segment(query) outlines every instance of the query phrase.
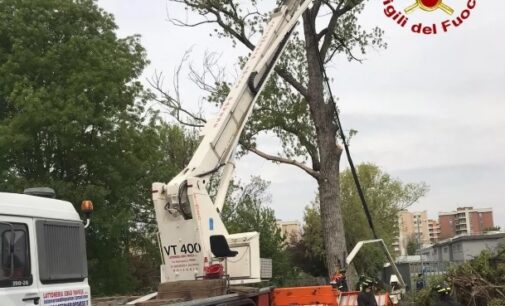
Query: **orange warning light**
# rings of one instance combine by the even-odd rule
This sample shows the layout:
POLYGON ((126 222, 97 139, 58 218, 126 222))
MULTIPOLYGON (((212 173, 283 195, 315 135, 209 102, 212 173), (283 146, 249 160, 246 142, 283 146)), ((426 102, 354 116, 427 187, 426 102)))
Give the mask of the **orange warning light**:
POLYGON ((93 213, 93 205, 92 201, 88 200, 83 200, 81 204, 81 210, 83 213, 90 214, 92 211, 93 213))

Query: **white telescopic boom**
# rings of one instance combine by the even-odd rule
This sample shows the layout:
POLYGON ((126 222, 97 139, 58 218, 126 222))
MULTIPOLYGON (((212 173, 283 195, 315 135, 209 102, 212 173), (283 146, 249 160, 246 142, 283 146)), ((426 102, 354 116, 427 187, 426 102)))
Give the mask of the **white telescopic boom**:
POLYGON ((179 184, 188 177, 205 177, 226 164, 238 143, 242 131, 252 111, 255 100, 259 95, 268 77, 273 70, 276 61, 280 55, 298 19, 313 0, 290 0, 284 2, 280 7, 276 9, 261 39, 249 58, 241 73, 240 77, 224 102, 216 118, 208 122, 204 128, 203 133, 204 137, 188 165, 173 181, 179 184))
POLYGON ((237 259, 228 263, 227 272, 234 281, 247 282, 256 282, 260 280, 259 234, 255 232, 229 235, 220 217, 220 212, 223 206, 230 181, 235 167, 231 159, 245 125, 252 112, 254 104, 283 50, 299 18, 313 0, 285 0, 274 12, 260 40, 243 69, 240 77, 231 89, 216 118, 208 122, 203 130, 203 138, 187 167, 168 183, 154 183, 152 187, 153 198, 160 239, 160 247, 164 263, 161 276, 162 281, 173 281, 194 279, 205 273, 205 266, 213 256, 210 243, 210 236, 225 236, 230 246, 238 252, 237 259), (214 204, 208 193, 206 187, 212 174, 216 172, 223 167, 214 204))

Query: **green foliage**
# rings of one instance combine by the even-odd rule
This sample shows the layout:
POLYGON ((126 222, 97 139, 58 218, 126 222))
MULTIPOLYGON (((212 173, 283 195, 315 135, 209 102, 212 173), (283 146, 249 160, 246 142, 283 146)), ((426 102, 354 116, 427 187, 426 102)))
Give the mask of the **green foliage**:
MULTIPOLYGON (((425 183, 404 183, 381 171, 379 167, 368 162, 357 167, 358 176, 365 195, 376 231, 378 236, 384 240, 388 246, 392 245, 398 232, 398 213, 414 203, 427 192, 428 188, 425 183)), ((341 196, 343 208, 344 223, 346 231, 347 249, 351 250, 358 241, 372 238, 371 230, 369 226, 352 177, 350 170, 346 170, 341 175, 341 196)), ((355 266, 359 273, 366 273, 373 276, 381 268, 384 261, 383 251, 377 247, 369 246, 358 255, 355 260, 355 266)))
MULTIPOLYGON (((259 134, 268 132, 274 135, 280 140, 283 149, 282 156, 311 162, 314 170, 319 171, 319 146, 316 139, 316 132, 313 119, 314 114, 309 109, 307 94, 309 87, 308 65, 320 65, 316 62, 308 62, 306 56, 306 43, 300 32, 295 30, 276 66, 276 73, 272 74, 256 103, 255 108, 242 135, 242 141, 244 152, 249 147, 256 147, 256 139, 259 134)), ((325 62, 329 62, 337 55, 344 55, 350 61, 362 61, 358 57, 366 54, 368 48, 386 48, 387 44, 383 40, 383 32, 380 28, 366 29, 359 24, 359 17, 365 6, 365 1, 350 1, 342 0, 326 1, 315 0, 312 7, 317 9, 314 14, 319 15, 317 25, 322 25, 321 29, 315 29, 317 34, 325 32, 325 27, 334 27, 332 39, 324 54, 325 62), (338 16, 334 25, 329 19, 331 15, 338 16)), ((177 20, 171 21, 178 25, 192 26, 198 24, 216 24, 211 35, 232 40, 234 46, 240 43, 251 49, 255 48, 251 38, 259 36, 268 19, 268 14, 257 11, 256 4, 262 2, 256 0, 246 4, 234 0, 230 1, 217 0, 213 1, 190 0, 186 1, 170 0, 171 2, 182 3, 187 9, 196 13, 194 22, 177 20), (196 16, 205 17, 205 22, 201 22, 196 16)), ((219 105, 224 101, 232 85, 230 81, 214 80, 207 100, 211 103, 219 105)), ((243 65, 248 57, 241 57, 238 62, 243 65)), ((313 80, 313 84, 317 84, 320 80, 313 80)))
POLYGON ((418 249, 418 242, 413 238, 411 238, 410 240, 409 238, 406 249, 407 251, 407 255, 415 255, 418 249))
POLYGON ((285 243, 280 230, 277 225, 275 215, 273 209, 264 206, 270 202, 271 198, 267 191, 269 183, 258 177, 252 177, 250 182, 244 186, 235 186, 233 191, 227 200, 222 213, 222 219, 230 233, 248 232, 255 231, 260 233, 260 256, 263 258, 271 258, 273 266, 273 279, 279 281, 291 273, 291 267, 288 254, 285 249, 285 243))
MULTIPOLYGON (((425 194, 428 187, 424 184, 406 184, 381 171, 375 164, 362 164, 357 167, 358 173, 376 229, 380 238, 384 239, 387 245, 391 245, 398 230, 398 215, 399 211, 414 203, 419 198, 425 194)), ((363 208, 357 194, 350 170, 346 170, 341 175, 341 192, 344 221, 347 243, 347 250, 351 250, 358 241, 372 239, 371 231, 368 225, 363 208)), ((318 199, 311 206, 306 208, 304 218, 305 222, 303 240, 305 256, 296 262, 311 261, 318 264, 306 271, 315 275, 324 275, 324 249, 318 199)), ((366 245, 355 259, 354 264, 358 272, 373 275, 380 269, 385 260, 382 249, 366 245)))
POLYGON ((42 0, 36 1, 6 0, 0 2, 0 190, 18 192, 30 186, 49 186, 55 189, 59 198, 66 199, 77 205, 85 198, 92 199, 96 208, 91 227, 87 230, 90 280, 94 295, 124 293, 139 290, 156 280, 139 278, 138 274, 151 275, 137 269, 157 269, 159 254, 156 249, 153 209, 149 198, 151 182, 168 179, 180 170, 194 147, 194 141, 178 128, 158 123, 155 116, 145 118, 142 86, 136 80, 147 62, 144 51, 137 36, 118 39, 115 34, 116 27, 112 16, 99 9, 93 0, 42 0))
POLYGON ((293 264, 301 269, 301 270, 314 276, 322 277, 326 277, 328 274, 326 266, 326 257, 323 237, 321 232, 323 232, 319 206, 318 201, 314 201, 311 206, 305 207, 304 218, 304 224, 303 228, 302 239, 289 249, 293 256, 293 264))
POLYGON ((410 302, 414 305, 425 306, 436 306, 439 299, 439 296, 433 288, 439 283, 443 283, 443 277, 437 277, 436 280, 431 278, 428 282, 428 286, 420 290, 414 290, 409 293, 405 298, 405 302, 410 302))

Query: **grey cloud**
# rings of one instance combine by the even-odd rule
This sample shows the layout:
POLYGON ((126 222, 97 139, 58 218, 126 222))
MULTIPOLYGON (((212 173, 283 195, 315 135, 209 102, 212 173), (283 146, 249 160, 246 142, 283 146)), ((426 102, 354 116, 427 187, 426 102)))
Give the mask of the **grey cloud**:
MULTIPOLYGON (((502 39, 505 28, 502 13, 505 9, 505 1, 477 1, 478 5, 471 17, 462 27, 449 33, 428 37, 419 36, 400 28, 384 16, 381 1, 368 1, 362 21, 368 28, 377 25, 386 30, 387 50, 370 50, 365 56, 365 64, 349 63, 343 58, 336 59, 327 72, 333 78, 332 89, 340 99, 339 104, 346 129, 354 128, 360 131, 350 145, 356 162, 375 162, 385 171, 406 181, 426 181, 431 187, 431 192, 412 209, 428 209, 432 215, 441 210, 450 210, 459 205, 491 206, 495 211, 495 222, 505 226, 504 186, 505 178, 505 138, 502 134, 505 129, 505 44, 502 39)), ((208 37, 210 30, 205 28, 182 29, 171 26, 166 20, 166 1, 122 0, 98 0, 98 4, 116 16, 120 36, 140 33, 151 63, 143 76, 151 76, 155 68, 171 74, 186 50, 195 44, 193 60, 198 63, 205 50, 223 52, 223 65, 232 70, 238 56, 246 54, 247 50, 241 47, 234 49, 228 40, 208 37)), ((252 175, 261 175, 271 181, 272 205, 280 219, 301 219, 303 209, 313 198, 317 187, 314 180, 301 171, 292 167, 275 165, 253 156, 249 156, 238 162, 237 176, 245 179, 252 175)), ((273 154, 281 150, 276 141, 262 136, 260 146, 273 154)), ((183 80, 187 100, 195 105, 201 93, 195 91, 183 80)), ((168 10, 171 15, 184 19, 187 15, 180 6, 169 5, 168 10)), ((457 6, 461 1, 445 0, 457 6)))

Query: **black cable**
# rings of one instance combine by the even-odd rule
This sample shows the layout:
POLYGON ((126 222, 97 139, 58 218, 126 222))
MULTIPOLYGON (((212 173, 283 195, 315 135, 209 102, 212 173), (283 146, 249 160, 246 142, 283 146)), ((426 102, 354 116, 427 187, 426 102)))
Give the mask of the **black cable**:
POLYGON ((267 66, 258 83, 255 87, 254 82, 255 78, 259 73, 256 71, 252 72, 248 79, 248 85, 249 89, 254 96, 258 95, 259 90, 265 81, 266 81, 270 71, 275 67, 275 63, 282 53, 292 33, 295 26, 293 26, 285 35, 283 39, 280 43, 278 47, 267 66))
POLYGON ((192 219, 191 213, 191 209, 189 212, 189 213, 183 208, 182 195, 183 192, 186 191, 186 197, 185 201, 188 201, 187 196, 187 192, 188 184, 187 180, 185 180, 180 184, 178 192, 179 209, 185 220, 192 219))
POLYGON ((227 164, 225 163, 221 163, 214 168, 213 169, 200 174, 195 175, 195 177, 201 178, 202 177, 212 174, 216 172, 221 168, 227 164))
MULTIPOLYGON (((377 233, 376 233, 371 214, 368 207, 355 167, 352 159, 347 141, 345 135, 344 130, 340 121, 339 114, 333 96, 327 75, 317 42, 316 42, 314 46, 316 49, 317 56, 319 64, 330 98, 331 102, 333 105, 337 127, 340 133, 346 154, 351 170, 352 175, 357 189, 358 194, 365 212, 368 223, 373 235, 374 239, 378 239, 377 233)), ((314 16, 314 20, 309 20, 312 32, 316 34, 314 26, 315 20, 314 16)))

